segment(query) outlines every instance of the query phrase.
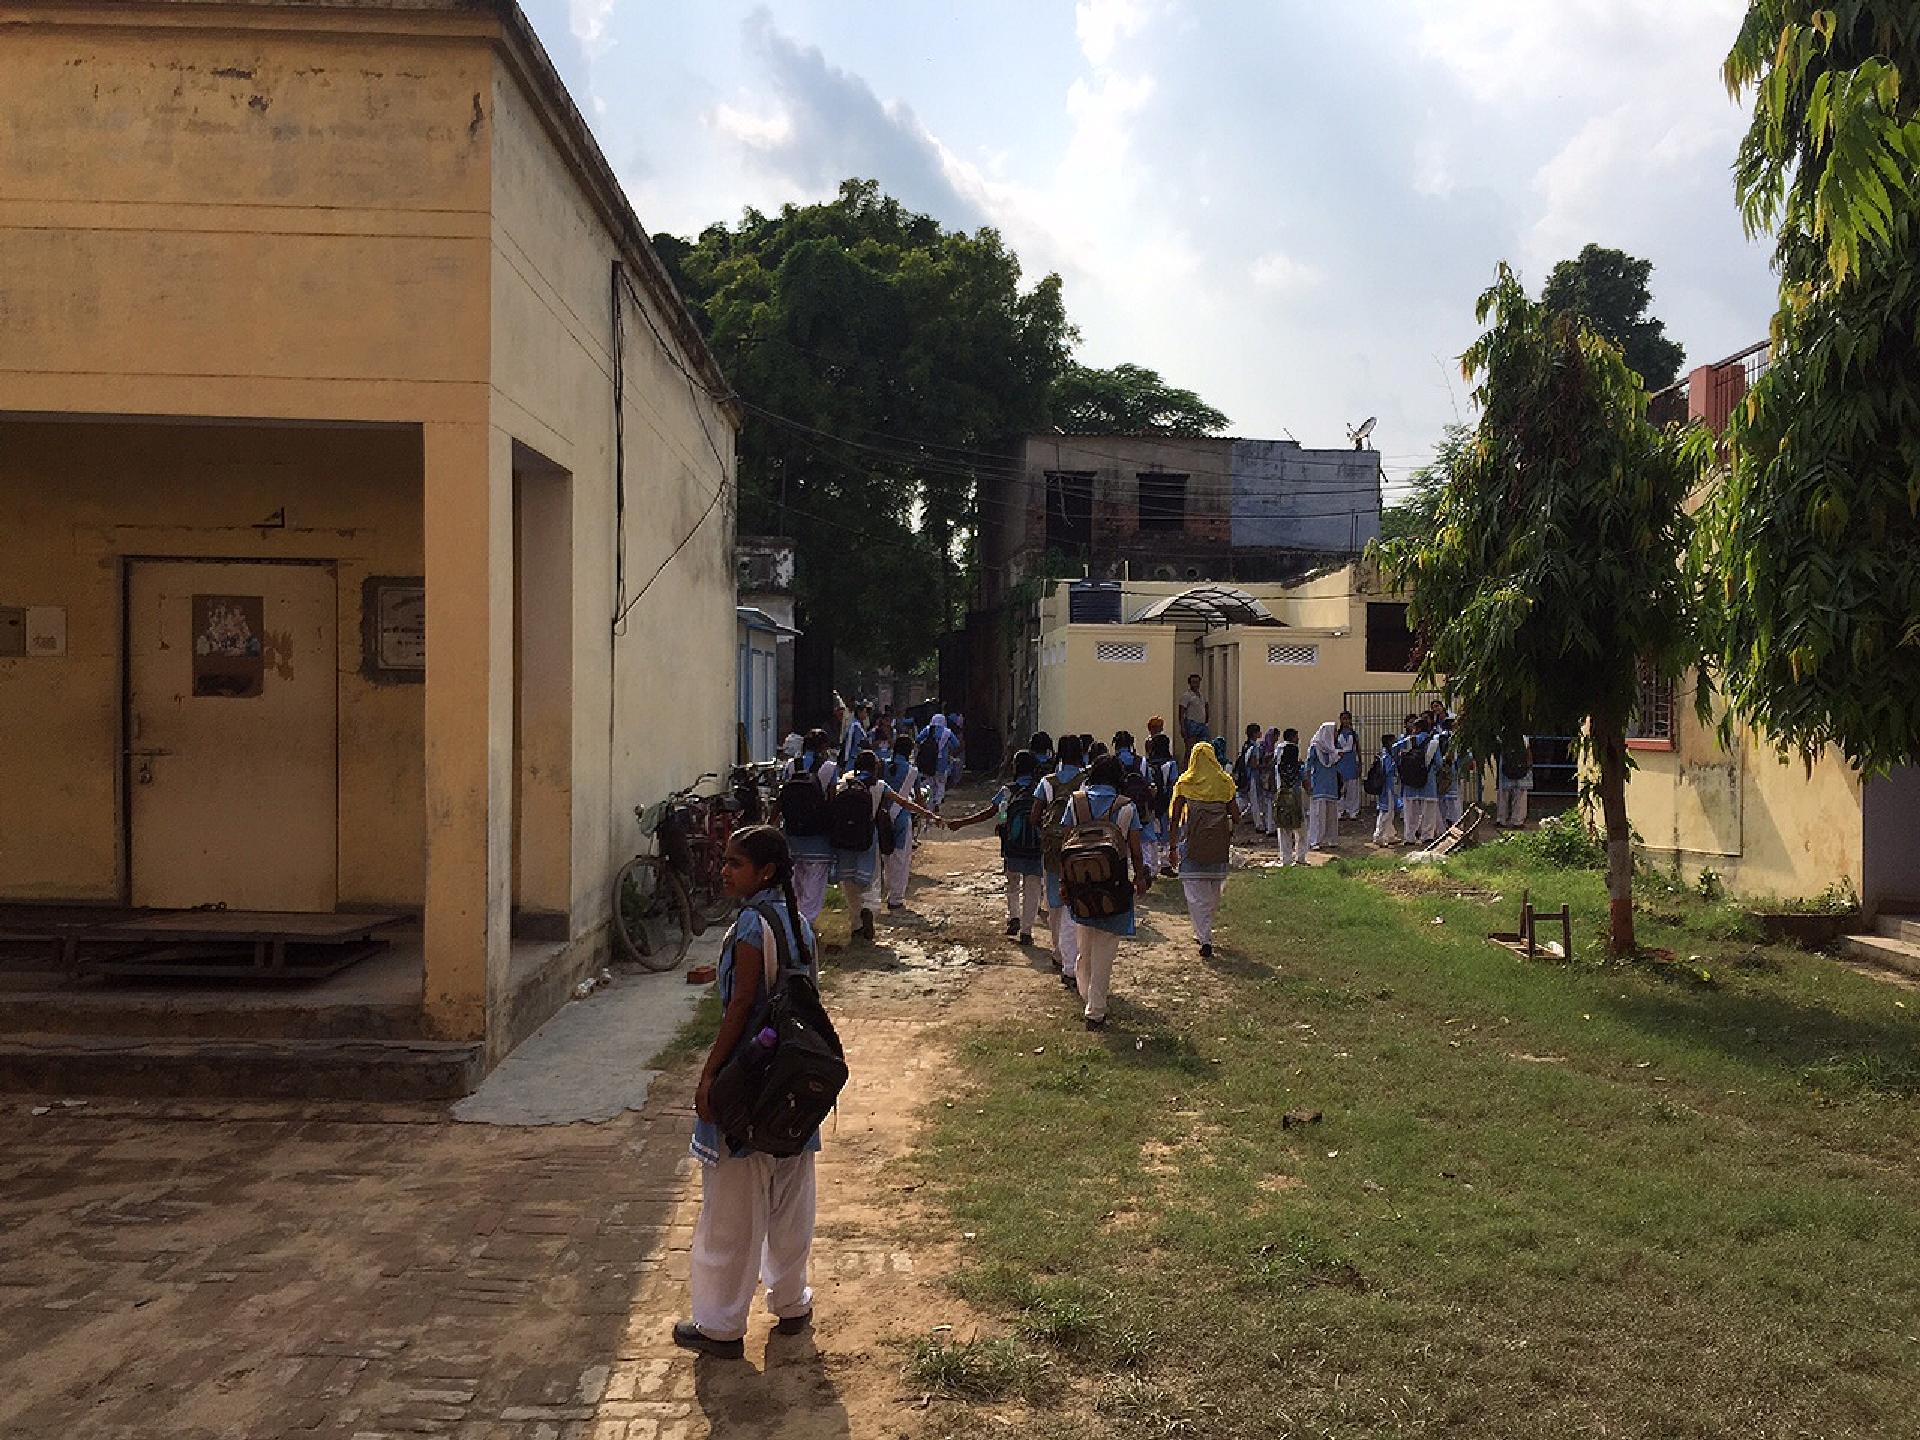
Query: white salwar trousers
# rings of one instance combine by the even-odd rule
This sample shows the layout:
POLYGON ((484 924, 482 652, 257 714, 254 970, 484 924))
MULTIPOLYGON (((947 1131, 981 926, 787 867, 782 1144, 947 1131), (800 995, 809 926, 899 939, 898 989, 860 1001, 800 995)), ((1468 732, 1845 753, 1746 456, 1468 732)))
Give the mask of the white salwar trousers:
POLYGON ((1062 904, 1049 910, 1048 923, 1053 937, 1055 953, 1063 975, 1071 977, 1076 975, 1082 935, 1081 929, 1073 919, 1068 905, 1063 897, 1062 904))
POLYGON ((721 1340, 743 1338, 757 1285, 766 1285, 768 1311, 781 1319, 809 1313, 814 1299, 807 1280, 816 1209, 815 1155, 811 1152, 784 1159, 756 1153, 702 1165, 702 1201, 693 1239, 691 1262, 692 1320, 706 1336, 721 1340))
POLYGON ((1334 798, 1315 798, 1309 800, 1307 835, 1307 844, 1310 849, 1333 848, 1337 846, 1339 833, 1338 824, 1338 800, 1334 798))
POLYGON ((1338 803, 1338 813, 1345 818, 1358 818, 1361 812, 1361 803, 1364 793, 1359 777, 1345 780, 1344 789, 1338 803))
POLYGON ((884 885, 884 899, 889 906, 898 907, 904 903, 910 879, 914 844, 910 825, 907 842, 899 845, 891 854, 881 857, 882 863, 878 868, 869 908, 878 908, 881 889, 884 885))
POLYGON ((1196 939, 1200 944, 1211 944, 1214 919, 1223 896, 1225 877, 1197 878, 1183 877, 1182 884, 1196 939))
POLYGON ((794 860, 794 890, 801 914, 810 926, 816 925, 824 903, 832 867, 831 858, 798 858, 794 860))
POLYGON ((1373 837, 1373 842, 1377 845, 1391 845, 1395 843, 1394 824, 1394 812, 1391 800, 1387 799, 1385 803, 1378 809, 1373 837))
POLYGON ((1043 876, 1035 874, 1021 874, 1009 871, 1005 873, 1007 914, 1009 919, 1019 921, 1020 934, 1028 934, 1032 931, 1044 891, 1043 876))
POLYGON ((1306 831, 1302 829, 1280 829, 1277 833, 1280 862, 1282 866, 1304 864, 1308 848, 1306 831))
POLYGON ((1523 787, 1502 785, 1498 790, 1497 803, 1497 822, 1503 827, 1524 828, 1527 818, 1529 790, 1523 787))
POLYGON ((1105 1016, 1113 967, 1121 938, 1118 934, 1090 927, 1074 927, 1079 933, 1077 983, 1078 992, 1085 1002, 1085 1018, 1099 1020, 1105 1016))

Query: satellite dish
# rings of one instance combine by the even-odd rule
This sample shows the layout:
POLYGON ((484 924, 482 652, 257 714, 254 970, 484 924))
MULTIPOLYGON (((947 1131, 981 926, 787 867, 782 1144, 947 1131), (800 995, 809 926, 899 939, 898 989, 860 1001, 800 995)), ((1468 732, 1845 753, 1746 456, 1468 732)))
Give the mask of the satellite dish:
POLYGON ((1367 449, 1366 442, 1377 423, 1377 417, 1370 416, 1356 427, 1348 426, 1348 436, 1355 450, 1367 449))

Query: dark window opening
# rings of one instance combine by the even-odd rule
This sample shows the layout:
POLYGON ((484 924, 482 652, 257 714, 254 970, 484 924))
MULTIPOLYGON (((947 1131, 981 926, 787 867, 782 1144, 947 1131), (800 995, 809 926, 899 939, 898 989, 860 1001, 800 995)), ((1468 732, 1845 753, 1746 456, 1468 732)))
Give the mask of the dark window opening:
POLYGON ((1092 544, 1092 508, 1094 475, 1090 472, 1046 472, 1046 550, 1085 560, 1089 554, 1092 544))
POLYGON ((1676 683, 1673 677, 1662 677, 1648 660, 1639 661, 1637 677, 1638 693, 1635 716, 1627 731, 1627 738, 1640 741, 1672 743, 1675 737, 1675 713, 1676 683))
POLYGON ((1366 607, 1366 669, 1375 672, 1412 672, 1418 668, 1417 646, 1407 621, 1408 605, 1396 603, 1368 603, 1366 607))
POLYGON ((1139 496, 1139 529, 1143 531, 1178 532, 1185 529, 1187 475, 1151 472, 1138 474, 1139 496))

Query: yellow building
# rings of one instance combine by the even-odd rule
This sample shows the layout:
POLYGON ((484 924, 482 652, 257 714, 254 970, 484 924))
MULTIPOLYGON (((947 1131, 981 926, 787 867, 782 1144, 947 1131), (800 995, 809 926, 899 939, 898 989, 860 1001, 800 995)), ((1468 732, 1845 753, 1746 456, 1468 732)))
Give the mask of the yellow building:
POLYGON ((1414 689, 1412 646, 1403 599, 1381 590, 1369 566, 1350 563, 1298 584, 1164 581, 1062 582, 1042 599, 1038 660, 1039 727, 1053 734, 1088 732, 1103 740, 1122 727, 1144 741, 1146 719, 1159 714, 1176 734, 1178 707, 1191 675, 1200 675, 1211 730, 1237 740, 1247 724, 1297 728, 1304 743, 1319 724, 1350 708, 1368 746, 1387 728, 1397 731, 1409 709, 1424 705, 1433 692, 1414 689))
POLYGON ((610 876, 639 845, 631 807, 730 761, 735 750, 734 414, 719 373, 586 125, 513 0, 129 0, 0 6, 0 736, 0 901, 317 914, 418 912, 420 1032, 472 1047, 477 1077, 605 952, 610 876))
MULTIPOLYGON (((1824 751, 1812 766, 1780 756, 1759 734, 1741 726, 1729 747, 1721 745, 1717 725, 1697 721, 1689 681, 1678 686, 1644 683, 1635 734, 1629 741, 1637 767, 1628 780, 1628 812, 1650 858, 1676 864, 1690 877, 1710 868, 1737 894, 1808 897, 1834 886, 1850 887, 1871 914, 1920 908, 1920 767, 1900 767, 1883 777, 1865 778, 1835 750, 1824 751)), ((1763 342, 1717 363, 1698 367, 1684 380, 1652 397, 1652 415, 1658 423, 1698 423, 1720 433, 1752 384, 1769 364, 1770 350, 1763 342)))

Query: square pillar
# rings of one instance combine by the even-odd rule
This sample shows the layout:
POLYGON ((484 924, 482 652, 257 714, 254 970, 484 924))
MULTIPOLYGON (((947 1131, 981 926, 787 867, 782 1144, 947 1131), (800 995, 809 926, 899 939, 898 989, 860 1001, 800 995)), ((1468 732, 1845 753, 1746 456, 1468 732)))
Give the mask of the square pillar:
POLYGON ((488 1040, 489 1018, 506 1000, 509 963, 512 823, 513 619, 512 451, 510 438, 482 423, 425 424, 423 473, 427 659, 424 709, 426 812, 424 1021, 428 1033, 445 1039, 488 1040))

